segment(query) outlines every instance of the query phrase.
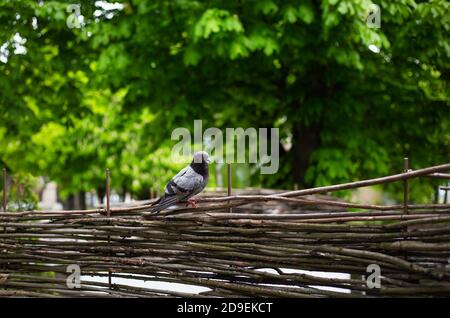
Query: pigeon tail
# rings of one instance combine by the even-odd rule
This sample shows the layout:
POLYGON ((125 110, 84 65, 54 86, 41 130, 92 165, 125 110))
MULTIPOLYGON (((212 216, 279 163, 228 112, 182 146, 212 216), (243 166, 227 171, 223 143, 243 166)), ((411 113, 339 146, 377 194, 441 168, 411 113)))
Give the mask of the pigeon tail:
POLYGON ((169 196, 165 195, 152 204, 153 208, 151 208, 150 212, 155 213, 157 213, 165 209, 178 202, 180 198, 175 195, 169 196))

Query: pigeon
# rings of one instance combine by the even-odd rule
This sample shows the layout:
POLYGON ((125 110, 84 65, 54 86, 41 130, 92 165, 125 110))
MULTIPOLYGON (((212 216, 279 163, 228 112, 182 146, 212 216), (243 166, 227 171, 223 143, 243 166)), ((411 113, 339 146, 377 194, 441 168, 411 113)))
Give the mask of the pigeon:
POLYGON ((149 210, 153 213, 157 213, 179 202, 187 202, 186 206, 190 204, 194 207, 196 207, 196 200, 190 198, 199 193, 205 188, 208 182, 209 176, 208 164, 209 162, 209 155, 203 151, 199 151, 194 154, 192 162, 188 166, 184 168, 168 182, 165 188, 164 195, 152 204, 153 207, 149 210))

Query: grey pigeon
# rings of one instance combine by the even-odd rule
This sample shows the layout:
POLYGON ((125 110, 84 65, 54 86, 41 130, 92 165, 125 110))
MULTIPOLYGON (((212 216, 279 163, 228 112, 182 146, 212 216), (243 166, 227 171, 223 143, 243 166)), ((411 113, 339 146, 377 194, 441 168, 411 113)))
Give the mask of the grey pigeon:
POLYGON ((157 213, 179 202, 186 202, 196 208, 196 200, 190 200, 190 198, 199 193, 206 187, 209 177, 209 172, 208 168, 209 156, 205 151, 195 152, 192 162, 188 166, 184 168, 166 184, 164 195, 152 204, 151 212, 157 213))

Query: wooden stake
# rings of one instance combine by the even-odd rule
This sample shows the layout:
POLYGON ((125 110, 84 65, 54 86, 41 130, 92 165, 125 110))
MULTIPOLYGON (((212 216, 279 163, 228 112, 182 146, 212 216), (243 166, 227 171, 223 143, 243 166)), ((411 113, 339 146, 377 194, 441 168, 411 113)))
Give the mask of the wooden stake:
MULTIPOLYGON (((227 164, 228 176, 228 183, 227 181, 228 190, 227 195, 230 196, 231 196, 232 180, 231 167, 231 163, 229 163, 227 164)), ((229 213, 232 213, 232 208, 229 208, 229 213)))
MULTIPOLYGON (((3 196, 2 200, 3 212, 6 212, 7 208, 7 173, 6 168, 3 168, 3 196)), ((5 225, 4 229, 4 233, 6 234, 7 228, 5 225)), ((5 267, 6 269, 6 264, 5 267)))
MULTIPOLYGON (((110 170, 108 169, 106 169, 106 207, 107 217, 110 217, 110 174, 110 170)), ((108 274, 108 279, 109 289, 112 289, 112 281, 111 272, 109 269, 108 274)), ((110 236, 108 236, 108 244, 110 244, 111 243, 110 236)))
MULTIPOLYGON (((404 212, 406 214, 408 214, 408 180, 406 177, 403 182, 404 186, 404 198, 403 202, 404 212)), ((403 172, 407 173, 409 168, 409 160, 406 156, 404 159, 404 167, 403 172)))
POLYGON ((106 208, 107 216, 110 217, 110 170, 108 169, 106 169, 106 208))
POLYGON ((3 197, 2 201, 3 211, 6 212, 7 206, 7 175, 6 168, 3 168, 3 197))

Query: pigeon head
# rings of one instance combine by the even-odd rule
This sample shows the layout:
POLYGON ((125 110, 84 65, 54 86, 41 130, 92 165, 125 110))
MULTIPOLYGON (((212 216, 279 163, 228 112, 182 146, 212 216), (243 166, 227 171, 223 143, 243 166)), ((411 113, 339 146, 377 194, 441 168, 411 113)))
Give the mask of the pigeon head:
POLYGON ((193 159, 190 165, 191 168, 196 172, 204 177, 209 175, 208 167, 208 163, 210 162, 209 156, 206 152, 202 151, 198 152, 196 152, 193 157, 193 159))
POLYGON ((207 153, 203 151, 198 151, 200 152, 196 152, 193 157, 193 161, 191 162, 199 164, 204 163, 209 163, 210 161, 208 153, 207 153))

